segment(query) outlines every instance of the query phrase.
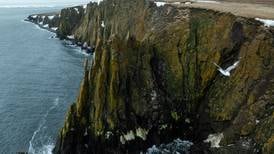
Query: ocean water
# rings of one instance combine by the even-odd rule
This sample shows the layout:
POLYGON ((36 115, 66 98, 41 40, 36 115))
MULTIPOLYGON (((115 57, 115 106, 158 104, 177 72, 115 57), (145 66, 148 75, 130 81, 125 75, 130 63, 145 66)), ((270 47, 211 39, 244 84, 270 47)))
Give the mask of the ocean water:
POLYGON ((18 152, 27 152, 41 154, 49 154, 53 146, 59 130, 63 124, 66 112, 69 106, 76 98, 78 90, 83 74, 83 60, 88 57, 80 53, 78 49, 66 47, 60 40, 49 38, 55 34, 40 29, 33 24, 23 21, 29 14, 55 11, 61 8, 0 8, 0 154, 12 154, 18 152))
POLYGON ((0 8, 17 8, 34 7, 60 7, 71 6, 76 5, 85 4, 91 1, 98 1, 96 0, 0 0, 0 8))

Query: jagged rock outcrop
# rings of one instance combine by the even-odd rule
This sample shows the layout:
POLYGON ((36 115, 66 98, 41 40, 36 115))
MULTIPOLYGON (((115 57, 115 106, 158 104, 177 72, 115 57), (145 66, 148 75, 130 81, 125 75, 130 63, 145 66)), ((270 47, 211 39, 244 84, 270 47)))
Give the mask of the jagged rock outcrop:
POLYGON ((60 14, 60 18, 59 29, 57 33, 60 38, 63 39, 67 37, 68 35, 72 35, 73 32, 75 28, 77 28, 80 23, 81 20, 85 12, 85 8, 82 7, 84 6, 76 6, 78 7, 74 7, 63 9, 60 14))
POLYGON ((252 153, 261 152, 266 154, 273 153, 274 142, 274 70, 273 66, 274 50, 274 34, 273 29, 267 28, 253 19, 238 17, 228 13, 222 13, 209 10, 190 8, 180 8, 170 5, 158 7, 152 2, 141 0, 109 0, 99 3, 88 3, 86 10, 81 10, 79 17, 70 14, 66 8, 61 14, 58 34, 61 36, 74 35, 76 40, 87 43, 95 47, 94 61, 86 64, 84 76, 77 101, 70 108, 66 118, 65 124, 61 131, 55 148, 54 153, 101 153, 138 153, 155 144, 170 142, 176 138, 188 139, 194 142, 193 153, 209 152, 214 153, 232 153, 236 151, 243 153, 252 153), (220 133, 220 148, 206 148, 203 142, 209 134, 220 133), (225 68, 240 60, 239 64, 231 73, 230 77, 223 76, 212 63, 214 62, 225 68))
POLYGON ((58 12, 54 12, 54 13, 36 14, 35 14, 28 16, 25 20, 33 23, 38 25, 40 27, 44 29, 46 29, 53 32, 56 32, 58 29, 60 21, 60 14, 58 12))

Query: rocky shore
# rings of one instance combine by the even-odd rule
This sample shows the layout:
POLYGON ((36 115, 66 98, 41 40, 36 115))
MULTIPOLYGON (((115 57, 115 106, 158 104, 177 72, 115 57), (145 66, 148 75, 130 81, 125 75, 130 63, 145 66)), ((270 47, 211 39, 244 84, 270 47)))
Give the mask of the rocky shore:
MULTIPOLYGON (((179 150, 183 153, 221 153, 225 154, 236 153, 260 153, 267 154, 274 153, 274 29, 253 18, 242 17, 231 14, 208 9, 177 6, 173 4, 161 4, 146 0, 106 0, 99 3, 90 3, 86 6, 63 9, 59 15, 55 14, 56 22, 52 23, 46 22, 50 28, 57 27, 57 35, 62 39, 71 37, 78 42, 85 42, 86 46, 94 47, 94 61, 86 63, 84 76, 77 100, 70 108, 67 114, 64 126, 61 130, 54 150, 55 154, 116 153, 171 153, 179 150), (175 146, 181 147, 176 150, 175 146)), ((33 22, 37 23, 41 22, 40 17, 34 21, 33 16, 28 18, 33 22)))
POLYGON ((41 28, 57 34, 57 37, 61 39, 62 40, 67 40, 68 45, 73 45, 78 46, 88 54, 93 54, 94 50, 94 45, 91 45, 86 42, 82 42, 74 37, 73 33, 73 29, 77 26, 75 25, 80 22, 85 13, 86 5, 82 6, 78 6, 64 9, 60 12, 37 14, 30 15, 24 20, 30 22, 31 22, 37 25, 41 28))

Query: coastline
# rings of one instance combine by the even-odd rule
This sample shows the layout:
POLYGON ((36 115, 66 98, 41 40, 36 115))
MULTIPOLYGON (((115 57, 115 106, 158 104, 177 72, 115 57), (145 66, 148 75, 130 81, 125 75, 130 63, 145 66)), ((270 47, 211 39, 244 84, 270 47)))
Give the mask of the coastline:
MULTIPOLYGON (((256 21, 255 17, 244 17, 236 15, 230 12, 217 10, 196 4, 191 7, 175 4, 170 5, 141 2, 128 2, 121 0, 120 4, 104 1, 99 5, 90 3, 86 14, 86 8, 80 9, 76 7, 64 9, 59 22, 59 28, 56 32, 61 39, 69 39, 81 47, 88 48, 94 44, 93 51, 97 54, 92 68, 85 67, 85 73, 76 103, 71 106, 64 125, 55 148, 55 153, 72 151, 87 153, 91 151, 101 153, 109 151, 121 152, 130 151, 134 153, 149 147, 151 143, 171 141, 173 137, 183 137, 194 140, 194 150, 201 151, 206 150, 217 153, 223 151, 231 152, 239 150, 246 152, 262 150, 269 151, 269 144, 271 147, 271 135, 264 138, 269 138, 270 144, 262 137, 258 139, 250 136, 261 131, 253 132, 249 127, 262 129, 271 123, 271 116, 262 117, 267 123, 263 126, 258 126, 252 117, 246 117, 242 114, 247 98, 252 97, 260 97, 246 92, 250 87, 246 87, 245 81, 235 80, 244 76, 249 82, 256 94, 260 91, 261 83, 257 83, 257 78, 263 81, 272 82, 268 80, 272 69, 261 67, 266 59, 260 59, 256 53, 257 47, 265 57, 273 51, 273 46, 269 42, 273 41, 273 25, 268 26, 262 22, 256 21), (216 61, 223 67, 228 67, 245 56, 232 77, 223 77, 209 61, 216 61), (244 89, 241 93, 245 98, 232 91, 237 100, 232 100, 226 92, 234 88, 237 92, 244 89), (253 74, 253 69, 247 66, 242 66, 246 63, 251 63, 258 68, 254 73, 259 75, 255 78, 253 74), (138 8, 132 12, 123 7, 124 3, 132 7, 138 4, 138 8), (121 17, 125 11, 128 15, 125 19, 121 17), (243 146, 247 141, 251 146, 247 148, 243 146), (130 149, 132 144, 137 145, 136 149, 130 149), (211 129, 205 131, 204 124, 211 129), (77 148, 72 146, 71 142, 76 143, 77 148), (200 144, 207 147, 199 149, 200 144), (240 122, 244 118, 248 123, 240 122), (116 15, 109 15, 112 10, 116 15), (155 117, 162 120, 156 122, 155 117), (229 127, 225 128, 229 120, 229 127), (150 122, 154 120, 157 124, 150 122), (103 147, 110 144, 110 147, 103 147), (160 114, 164 112, 164 117, 160 114)), ((249 114, 258 115, 257 111, 250 110, 249 114)), ((257 106, 261 105, 255 100, 251 100, 257 106)), ((262 109, 261 112, 269 112, 262 109)))
MULTIPOLYGON (((65 36, 60 36, 58 35, 58 31, 60 19, 60 12, 55 12, 57 13, 51 13, 33 14, 28 16, 24 21, 34 24, 40 28, 56 34, 56 38, 60 39, 65 41, 67 45, 72 46, 76 46, 81 48, 86 54, 91 55, 94 53, 94 47, 92 47, 88 46, 86 42, 82 42, 76 39, 75 39, 73 35, 65 36), (53 20, 55 21, 52 21, 53 20)), ((71 7, 74 8, 76 7, 71 7)), ((78 5, 77 7, 79 7, 78 5)))

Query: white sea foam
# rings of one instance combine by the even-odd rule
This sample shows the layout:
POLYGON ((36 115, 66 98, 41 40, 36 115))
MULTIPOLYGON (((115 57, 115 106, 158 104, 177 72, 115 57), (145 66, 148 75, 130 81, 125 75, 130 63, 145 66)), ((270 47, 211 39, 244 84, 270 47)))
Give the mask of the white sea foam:
POLYGON ((37 134, 39 134, 45 125, 45 124, 47 120, 47 118, 51 111, 55 109, 59 104, 59 98, 56 98, 53 102, 53 104, 47 111, 42 118, 40 123, 37 129, 35 130, 31 139, 29 142, 29 146, 28 153, 33 154, 41 153, 42 154, 49 154, 53 153, 51 151, 53 150, 54 146, 53 144, 48 144, 43 146, 42 148, 38 149, 34 146, 35 142, 34 144, 37 134))
POLYGON ((77 46, 77 45, 72 43, 72 42, 68 40, 64 40, 63 43, 64 41, 65 46, 70 48, 74 51, 85 56, 90 56, 90 54, 86 53, 85 50, 82 50, 81 47, 77 46))
POLYGON ((37 150, 37 153, 40 154, 52 154, 52 152, 55 146, 54 143, 50 143, 50 144, 45 145, 40 149, 37 150))
POLYGON ((54 34, 56 34, 52 32, 40 27, 40 26, 35 24, 35 28, 40 30, 43 31, 54 34))

